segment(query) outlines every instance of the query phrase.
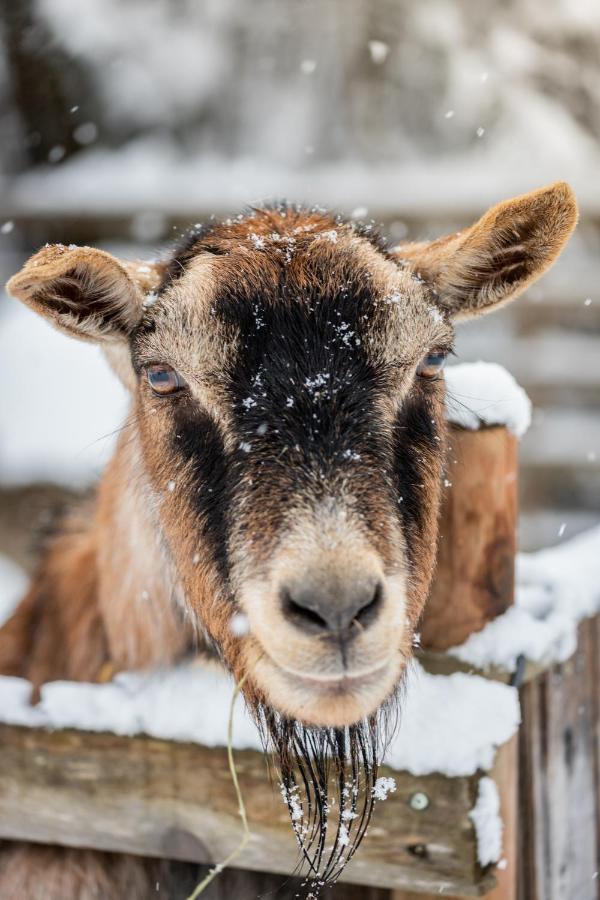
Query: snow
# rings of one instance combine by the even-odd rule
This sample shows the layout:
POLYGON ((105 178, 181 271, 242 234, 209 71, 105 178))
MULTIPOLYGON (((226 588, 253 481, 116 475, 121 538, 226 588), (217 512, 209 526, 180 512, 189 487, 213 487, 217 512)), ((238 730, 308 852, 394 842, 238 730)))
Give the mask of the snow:
POLYGON ((118 0, 87 0, 85 16, 79 15, 80 7, 77 0, 40 0, 36 4, 36 13, 66 49, 76 57, 84 57, 94 68, 94 87, 100 94, 101 109, 108 123, 116 127, 126 122, 142 127, 158 120, 168 126, 190 116, 203 104, 208 94, 227 78, 233 48, 228 48, 219 33, 219 23, 228 7, 227 3, 209 4, 195 15, 190 7, 187 15, 175 14, 169 3, 146 4, 143 0, 132 0, 124 4, 118 0))
POLYGON ((229 628, 232 634, 239 636, 247 635, 250 629, 249 621, 246 615, 240 612, 237 612, 231 618, 229 624, 229 628))
POLYGON ((77 126, 73 131, 73 136, 76 142, 84 146, 93 143, 96 139, 98 135, 98 129, 95 123, 91 122, 86 122, 77 126))
MULTIPOLYGON (((93 684, 59 681, 48 683, 42 687, 40 704, 29 706, 30 684, 21 678, 0 677, 0 714, 2 721, 14 724, 51 728, 75 727, 83 730, 112 732, 124 735, 143 734, 178 741, 193 741, 206 746, 225 746, 233 683, 229 676, 212 664, 195 662, 164 671, 120 674, 109 684, 93 684)), ((440 771, 450 776, 471 774, 492 765, 496 748, 506 742, 516 732, 520 718, 516 689, 480 677, 458 673, 448 676, 432 676, 415 664, 409 678, 400 729, 389 750, 385 763, 394 769, 410 771, 417 776, 440 771)), ((237 749, 262 750, 258 731, 239 699, 235 706, 233 746, 237 749)))
POLYGON ((94 215, 170 215, 196 222, 199 217, 228 214, 271 197, 284 196, 348 213, 367 202, 373 219, 390 216, 437 221, 449 215, 453 220, 458 214, 475 219, 491 204, 556 180, 568 180, 580 199, 584 210, 594 214, 600 205, 600 187, 584 165, 546 165, 537 159, 535 170, 525 164, 515 168, 498 163, 494 168, 494 178, 490 178, 490 167, 485 159, 475 161, 465 156, 449 165, 447 161, 370 166, 343 160, 299 170, 252 157, 222 158, 209 155, 193 158, 182 155, 173 143, 156 136, 132 140, 117 152, 94 146, 59 166, 37 167, 6 185, 6 207, 23 215, 46 214, 54 217, 62 213, 94 215))
MULTIPOLYGON (((492 183, 503 164, 518 174, 526 168, 531 179, 541 162, 563 175, 565 165, 592 173, 597 167, 597 145, 593 125, 596 108, 598 11, 592 0, 549 4, 541 13, 539 3, 512 4, 495 17, 480 15, 468 3, 411 4, 398 16, 347 15, 343 4, 325 15, 321 26, 336 37, 318 57, 320 65, 309 80, 303 74, 303 55, 315 55, 314 4, 272 4, 249 16, 240 0, 178 4, 176 16, 167 0, 149 4, 139 0, 88 0, 84 17, 76 0, 37 0, 36 11, 53 39, 84 66, 102 122, 101 137, 114 145, 135 134, 167 134, 184 145, 188 154, 214 148, 226 161, 249 152, 269 166, 281 159, 288 167, 298 162, 298 148, 314 145, 324 158, 356 158, 361 163, 355 189, 359 189, 363 169, 391 160, 396 168, 410 160, 423 159, 423 170, 440 160, 456 184, 455 161, 464 157, 469 167, 481 159, 492 183), (457 115, 447 136, 434 128, 446 108, 456 108, 457 115), (485 124, 494 138, 485 148, 474 137, 476 128, 485 124), (324 135, 323 123, 334 119, 337 127, 324 135), (364 66, 362 57, 368 55, 372 64, 364 66), (302 78, 310 84, 297 88, 302 78)), ((165 167, 156 171, 155 190, 161 190, 165 167)), ((197 159, 198 167, 210 173, 205 160, 197 159)), ((436 193, 434 177, 427 190, 436 193)))
POLYGON ((368 42, 368 48, 372 61, 377 65, 381 65, 388 57, 390 50, 389 45, 382 41, 378 40, 372 40, 368 42))
POLYGON ((517 556, 515 605, 485 626, 480 632, 472 634, 465 643, 448 651, 453 656, 480 669, 496 666, 509 671, 515 671, 519 656, 543 665, 567 660, 577 648, 577 623, 600 612, 600 582, 598 578, 600 553, 600 525, 558 546, 533 553, 522 553, 517 556))
POLYGON ((500 860, 502 852, 502 842, 503 824, 500 814, 500 799, 496 783, 489 777, 483 776, 478 783, 478 797, 474 808, 470 811, 469 815, 474 825, 476 834, 478 862, 483 867, 500 860))
POLYGON ((484 425, 504 425, 520 438, 525 434, 531 422, 531 404, 525 392, 506 369, 495 363, 489 363, 479 362, 450 366, 445 371, 447 391, 446 398, 447 420, 466 429, 475 430, 484 425))
POLYGON ((376 800, 383 801, 387 799, 390 793, 396 792, 397 788, 396 781, 392 778, 384 776, 378 777, 372 790, 373 795, 376 800))
POLYGON ((23 484, 38 480, 45 480, 70 486, 83 486, 98 477, 109 458, 114 442, 113 433, 123 424, 127 409, 126 393, 108 367, 98 348, 65 336, 52 328, 40 317, 15 300, 3 298, 0 307, 0 375, 15 388, 4 392, 0 409, 0 481, 5 484, 23 484))
POLYGON ((516 731, 520 723, 520 712, 517 691, 510 686, 469 674, 455 673, 448 676, 438 676, 427 673, 417 663, 408 679, 399 733, 387 752, 386 763, 394 769, 408 771, 417 776, 440 772, 448 776, 460 776, 472 774, 478 770, 489 770, 493 764, 496 748, 508 741, 516 731))
POLYGON ((17 564, 7 557, 0 553, 0 627, 12 612, 24 594, 27 588, 29 580, 26 574, 17 564))

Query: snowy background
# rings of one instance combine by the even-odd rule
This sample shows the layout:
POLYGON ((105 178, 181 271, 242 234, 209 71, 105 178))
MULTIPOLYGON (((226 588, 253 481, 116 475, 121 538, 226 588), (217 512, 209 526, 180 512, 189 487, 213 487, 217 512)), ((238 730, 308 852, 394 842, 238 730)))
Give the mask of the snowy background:
MULTIPOLYGON (((527 550, 563 541, 600 520, 600 56, 600 5, 594 0, 511 0, 494 5, 442 0, 419 4, 405 0, 155 0, 87 0, 85 8, 76 0, 24 0, 5 5, 0 24, 0 278, 4 281, 37 246, 50 240, 97 244, 127 256, 151 257, 169 245, 183 227, 212 215, 234 213, 249 202, 276 196, 334 206, 343 212, 377 220, 394 240, 435 236, 473 221, 488 204, 559 178, 573 183, 583 209, 579 231, 559 264, 529 295, 496 315, 461 328, 458 344, 460 360, 486 359, 504 364, 526 388, 534 404, 532 426, 522 442, 521 543, 527 550)), ((41 529, 66 488, 83 490, 101 470, 126 401, 95 349, 53 334, 45 324, 2 295, 0 307, 0 551, 28 566, 32 534, 41 529)))

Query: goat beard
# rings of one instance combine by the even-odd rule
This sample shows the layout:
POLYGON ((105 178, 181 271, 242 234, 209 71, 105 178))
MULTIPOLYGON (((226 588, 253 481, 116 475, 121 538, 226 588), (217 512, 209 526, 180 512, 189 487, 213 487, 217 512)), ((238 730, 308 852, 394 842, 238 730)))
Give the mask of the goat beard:
POLYGON ((297 871, 307 866, 306 883, 315 897, 322 887, 334 884, 360 845, 369 825, 377 798, 376 786, 380 764, 399 721, 401 689, 399 685, 395 692, 374 715, 355 724, 341 728, 308 726, 294 720, 287 719, 263 703, 253 703, 253 712, 259 727, 266 751, 272 754, 280 777, 280 789, 289 811, 292 824, 301 854, 297 871))

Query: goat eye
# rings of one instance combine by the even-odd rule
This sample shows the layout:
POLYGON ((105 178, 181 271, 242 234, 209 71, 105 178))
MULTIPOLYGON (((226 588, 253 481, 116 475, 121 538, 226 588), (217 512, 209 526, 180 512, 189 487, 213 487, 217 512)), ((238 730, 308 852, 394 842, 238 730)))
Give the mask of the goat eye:
POLYGON ((186 382, 179 374, 176 370, 169 366, 157 364, 148 367, 146 371, 148 383, 155 394, 163 396, 172 394, 177 392, 186 386, 186 382))
POLYGON ((433 379, 439 376, 443 368, 447 353, 438 351, 427 354, 420 362, 417 368, 417 375, 424 378, 433 379))

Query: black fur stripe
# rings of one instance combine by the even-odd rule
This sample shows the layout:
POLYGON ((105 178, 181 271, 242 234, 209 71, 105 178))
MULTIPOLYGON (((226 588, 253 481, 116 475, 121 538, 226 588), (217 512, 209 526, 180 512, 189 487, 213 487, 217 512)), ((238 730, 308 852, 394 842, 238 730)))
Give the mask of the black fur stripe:
POLYGON ((228 519, 230 507, 229 463, 223 440, 218 427, 209 415, 195 407, 192 411, 189 404, 178 404, 175 412, 176 424, 173 445, 179 456, 193 465, 195 487, 194 502, 198 515, 202 536, 222 577, 227 578, 229 571, 228 546, 228 519))
MULTIPOLYGON (((432 453, 435 449, 437 430, 432 418, 431 408, 426 396, 422 394, 408 399, 402 408, 395 424, 394 435, 394 473, 400 500, 398 505, 400 513, 409 537, 418 538, 423 530, 423 522, 427 497, 426 478, 431 477, 432 453)), ((418 549, 418 540, 408 540, 407 544, 410 562, 415 562, 410 558, 418 549)))

